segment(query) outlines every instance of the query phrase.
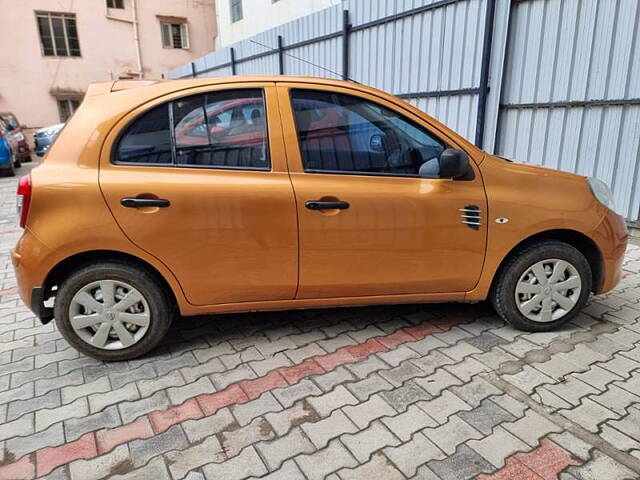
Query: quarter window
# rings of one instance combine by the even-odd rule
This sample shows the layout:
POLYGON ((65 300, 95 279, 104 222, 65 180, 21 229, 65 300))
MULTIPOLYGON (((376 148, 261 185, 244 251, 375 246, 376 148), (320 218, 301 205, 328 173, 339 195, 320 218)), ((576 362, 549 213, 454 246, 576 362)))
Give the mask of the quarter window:
POLYGON ((80 51, 75 14, 47 12, 37 12, 36 16, 41 43, 43 55, 48 56, 69 56, 76 57, 80 56, 80 51))
POLYGON ((264 101, 262 91, 258 89, 248 89, 200 94, 182 98, 154 108, 137 119, 124 131, 114 157, 115 162, 135 163, 172 164, 176 166, 265 170, 270 169, 264 101))
POLYGON ((148 111, 127 127, 119 143, 115 158, 119 162, 147 164, 172 164, 171 135, 169 125, 169 104, 163 104, 148 111))
POLYGON ((438 177, 440 155, 445 150, 445 144, 420 127, 402 117, 390 109, 354 96, 315 90, 292 90, 291 96, 305 172, 321 172, 416 176, 417 175, 438 177))

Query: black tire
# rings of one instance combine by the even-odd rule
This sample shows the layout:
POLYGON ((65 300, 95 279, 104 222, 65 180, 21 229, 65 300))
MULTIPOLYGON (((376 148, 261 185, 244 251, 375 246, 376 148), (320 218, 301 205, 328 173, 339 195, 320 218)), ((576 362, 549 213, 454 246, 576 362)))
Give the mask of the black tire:
POLYGON ((21 160, 16 158, 15 163, 14 161, 14 166, 15 168, 19 168, 23 165, 22 164, 21 160))
POLYGON ((16 175, 15 170, 15 157, 12 157, 10 161, 8 166, 2 171, 2 175, 6 177, 12 177, 16 175))
POLYGON ((28 155, 30 156, 23 158, 25 159, 21 161, 24 163, 28 163, 33 161, 33 159, 31 155, 28 155))
POLYGON ((54 305, 54 315, 57 326, 64 338, 74 347, 81 352, 91 357, 105 361, 121 361, 139 357, 150 351, 160 343, 167 333, 175 315, 175 307, 171 295, 154 274, 141 267, 114 261, 85 265, 74 272, 59 286, 54 305), (69 314, 71 302, 74 296, 80 289, 89 284, 100 280, 113 280, 127 283, 139 291, 147 301, 150 311, 150 320, 148 330, 140 340, 128 347, 117 350, 107 350, 96 347, 86 342, 75 332, 70 323, 69 314))
POLYGON ((507 323, 520 330, 535 332, 551 331, 570 320, 578 314, 584 306, 588 299, 592 288, 592 273, 589 263, 582 253, 574 247, 561 241, 551 240, 541 240, 533 244, 530 244, 515 252, 509 257, 500 269, 490 295, 491 300, 496 311, 507 323), (548 259, 558 259, 568 261, 577 271, 582 283, 580 294, 574 307, 562 317, 552 321, 544 322, 531 320, 521 313, 516 304, 515 291, 516 286, 522 275, 531 267, 537 263, 548 259))

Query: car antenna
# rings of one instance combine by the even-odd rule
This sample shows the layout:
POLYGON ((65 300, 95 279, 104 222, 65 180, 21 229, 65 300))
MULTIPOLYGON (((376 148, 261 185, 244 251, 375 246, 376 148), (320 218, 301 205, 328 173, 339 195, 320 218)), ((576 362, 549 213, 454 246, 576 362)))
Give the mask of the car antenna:
MULTIPOLYGON (((322 66, 316 64, 312 62, 307 60, 288 53, 284 51, 282 51, 283 54, 302 62, 331 73, 336 76, 341 77, 342 75, 334 71, 322 66)), ((277 49, 265 44, 259 42, 252 39, 249 41, 258 45, 276 52, 277 49)), ((356 83, 360 84, 361 83, 351 78, 347 77, 346 80, 356 83)))

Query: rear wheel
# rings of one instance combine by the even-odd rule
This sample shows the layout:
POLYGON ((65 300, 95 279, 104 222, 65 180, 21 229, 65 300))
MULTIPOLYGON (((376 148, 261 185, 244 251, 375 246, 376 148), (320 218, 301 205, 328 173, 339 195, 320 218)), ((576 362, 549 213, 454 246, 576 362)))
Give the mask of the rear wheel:
POLYGON ((501 269, 491 296, 492 303, 500 316, 514 327, 525 331, 550 331, 570 320, 583 308, 589 296, 592 285, 592 277, 590 265, 582 253, 572 246, 559 241, 545 240, 521 249, 509 258, 501 269))
POLYGON ((54 311, 57 326, 67 341, 78 350, 94 358, 102 360, 125 360, 138 357, 146 353, 159 344, 168 330, 173 317, 173 307, 168 293, 153 274, 145 270, 122 263, 106 262, 86 266, 78 270, 68 277, 60 286, 56 296, 54 311))

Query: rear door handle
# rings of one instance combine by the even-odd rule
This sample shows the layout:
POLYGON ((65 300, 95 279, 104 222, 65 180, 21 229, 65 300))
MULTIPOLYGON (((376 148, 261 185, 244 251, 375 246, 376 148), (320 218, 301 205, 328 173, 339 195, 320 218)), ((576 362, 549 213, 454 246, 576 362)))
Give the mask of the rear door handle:
POLYGON ((156 207, 165 208, 170 206, 170 201, 166 199, 154 198, 133 198, 125 197, 127 198, 122 198, 120 202, 122 206, 130 208, 149 207, 156 207))
POLYGON ((350 208, 350 203, 343 201, 326 201, 314 200, 310 200, 305 203, 305 208, 312 210, 321 210, 338 209, 342 210, 350 208))

